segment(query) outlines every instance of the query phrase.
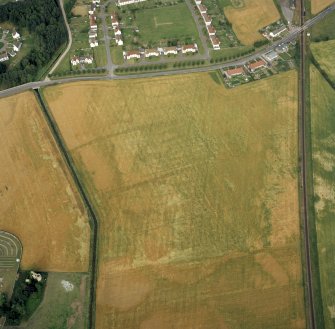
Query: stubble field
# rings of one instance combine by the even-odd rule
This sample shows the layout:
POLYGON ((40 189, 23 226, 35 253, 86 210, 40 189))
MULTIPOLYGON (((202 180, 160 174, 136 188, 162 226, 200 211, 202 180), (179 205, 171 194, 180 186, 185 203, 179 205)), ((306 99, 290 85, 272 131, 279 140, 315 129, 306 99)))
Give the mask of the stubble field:
POLYGON ((0 173, 0 223, 1 229, 14 234, 21 240, 23 247, 22 267, 26 269, 32 268, 48 271, 88 271, 90 233, 87 217, 78 196, 74 191, 71 181, 46 124, 33 94, 28 92, 16 96, 0 99, 0 144, 1 150, 0 173))
POLYGON ((335 216, 335 139, 335 92, 315 67, 311 67, 311 99, 312 121, 313 170, 316 219, 318 244, 319 264, 323 305, 323 309, 326 329, 334 329, 335 309, 335 279, 334 275, 335 261, 335 245, 334 241, 335 231, 334 214, 335 216))
POLYGON ((238 39, 245 45, 252 45, 256 41, 262 39, 263 37, 258 31, 262 28, 280 19, 280 15, 273 1, 274 0, 244 0, 244 6, 240 8, 232 7, 234 6, 228 6, 224 8, 224 13, 229 21, 231 24, 232 22, 233 29, 238 39))
POLYGON ((335 40, 331 40, 327 41, 314 43, 311 43, 311 48, 313 55, 323 71, 327 74, 330 79, 335 83, 335 66, 334 68, 335 60, 335 40))
POLYGON ((330 5, 335 1, 333 0, 311 0, 311 10, 312 14, 316 14, 325 8, 330 5))
POLYGON ((130 81, 77 83, 47 88, 44 93, 66 143, 73 157, 80 176, 91 196, 99 216, 99 264, 96 329, 173 329, 214 329, 218 328, 233 329, 305 328, 300 256, 298 200, 297 189, 297 77, 295 72, 288 72, 272 78, 230 90, 214 82, 208 74, 202 74, 130 81))

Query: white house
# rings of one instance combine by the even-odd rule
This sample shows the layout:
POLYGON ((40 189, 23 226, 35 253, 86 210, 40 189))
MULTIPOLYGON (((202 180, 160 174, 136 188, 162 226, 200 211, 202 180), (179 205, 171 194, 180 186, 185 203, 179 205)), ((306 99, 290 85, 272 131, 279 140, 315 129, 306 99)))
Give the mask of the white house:
POLYGON ((99 4, 100 2, 100 0, 93 0, 92 2, 95 4, 99 4))
POLYGON ((138 51, 127 51, 129 52, 124 52, 124 57, 127 59, 140 59, 141 57, 141 53, 138 51))
POLYGON ((115 17, 113 17, 112 20, 112 26, 114 29, 118 27, 119 25, 118 19, 115 17))
POLYGON ((13 39, 17 40, 20 39, 20 35, 15 29, 12 33, 12 35, 13 39))
POLYGON ((80 62, 78 57, 76 56, 75 56, 71 58, 71 64, 74 66, 78 65, 80 62))
POLYGON ((147 0, 117 0, 117 4, 118 6, 122 6, 132 4, 142 2, 147 0))
POLYGON ((209 36, 214 36, 216 35, 216 31, 214 27, 212 25, 208 25, 210 26, 207 26, 207 29, 209 36))
POLYGON ((220 40, 215 36, 210 36, 210 39, 214 50, 219 50, 220 48, 220 40))
POLYGON ((91 56, 84 56, 79 58, 78 56, 74 56, 71 60, 71 63, 74 67, 75 66, 79 64, 92 64, 93 62, 93 57, 91 56))
POLYGON ((207 13, 207 9, 204 5, 200 4, 199 3, 198 8, 201 14, 206 14, 207 13))
POLYGON ((196 43, 191 45, 186 45, 182 46, 182 53, 185 54, 190 53, 194 53, 198 52, 198 48, 196 43))
POLYGON ((114 31, 115 36, 119 36, 123 34, 122 33, 120 29, 116 27, 114 30, 114 31))
POLYGON ((146 49, 144 53, 146 58, 153 57, 159 57, 160 55, 159 51, 156 49, 146 49))
POLYGON ((202 14, 202 16, 206 26, 207 26, 211 25, 212 21, 211 17, 207 14, 202 14))
POLYGON ((164 55, 168 55, 173 54, 171 55, 176 55, 178 54, 178 50, 177 47, 173 46, 171 47, 167 47, 163 48, 163 53, 164 55))
POLYGON ((122 38, 119 36, 115 36, 115 40, 117 45, 120 46, 122 46, 124 44, 122 38))
POLYGON ((0 62, 3 62, 9 60, 9 57, 7 52, 6 52, 2 54, 0 54, 0 62))
POLYGON ((196 5, 200 5, 202 2, 202 0, 195 0, 196 5))
POLYGON ((22 43, 20 42, 16 42, 14 43, 13 44, 13 50, 16 52, 18 52, 20 49, 22 45, 22 43))
POLYGON ((98 46, 99 44, 98 45, 98 40, 94 38, 90 38, 89 41, 90 47, 93 48, 98 46))
POLYGON ((96 17, 94 15, 90 15, 89 17, 90 21, 90 29, 93 30, 97 30, 97 28, 96 17))
POLYGON ((281 26, 281 27, 269 33, 270 37, 274 38, 279 36, 284 32, 287 30, 286 26, 281 26))

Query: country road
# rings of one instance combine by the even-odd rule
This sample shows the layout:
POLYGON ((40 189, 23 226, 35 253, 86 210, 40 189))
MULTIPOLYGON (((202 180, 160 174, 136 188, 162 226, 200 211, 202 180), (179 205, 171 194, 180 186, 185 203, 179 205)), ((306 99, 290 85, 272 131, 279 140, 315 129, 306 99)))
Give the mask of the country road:
POLYGON ((327 15, 335 10, 335 3, 330 6, 311 19, 305 22, 301 27, 297 27, 291 30, 289 34, 277 41, 253 54, 241 58, 233 61, 220 64, 214 64, 202 67, 192 68, 177 70, 162 71, 149 73, 143 73, 119 76, 115 75, 95 76, 75 77, 53 80, 47 80, 28 83, 1 91, 0 92, 0 97, 5 97, 29 90, 47 86, 72 82, 99 80, 120 80, 142 78, 146 78, 163 76, 183 74, 213 71, 213 70, 222 69, 234 66, 240 66, 245 64, 248 62, 261 56, 267 52, 273 50, 278 47, 278 45, 291 42, 297 39, 303 31, 305 31, 321 20, 327 15))

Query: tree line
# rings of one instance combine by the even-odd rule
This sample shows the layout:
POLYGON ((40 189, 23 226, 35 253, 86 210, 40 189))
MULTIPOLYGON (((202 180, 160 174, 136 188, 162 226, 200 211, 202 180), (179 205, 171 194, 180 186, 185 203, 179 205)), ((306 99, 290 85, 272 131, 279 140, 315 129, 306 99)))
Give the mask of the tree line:
POLYGON ((12 68, 7 65, 1 65, 0 70, 0 85, 4 88, 12 87, 16 85, 34 81, 38 74, 39 70, 49 62, 53 56, 66 41, 66 30, 60 8, 55 0, 26 0, 17 2, 10 2, 4 5, 0 6, 0 23, 7 21, 15 25, 19 31, 24 28, 28 30, 29 33, 33 34, 33 48, 16 66, 12 68))

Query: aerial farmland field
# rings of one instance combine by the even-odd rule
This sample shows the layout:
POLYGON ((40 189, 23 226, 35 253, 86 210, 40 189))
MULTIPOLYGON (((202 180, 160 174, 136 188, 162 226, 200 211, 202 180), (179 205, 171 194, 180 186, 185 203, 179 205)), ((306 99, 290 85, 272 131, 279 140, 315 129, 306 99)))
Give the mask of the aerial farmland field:
POLYGON ((335 164, 335 91, 323 77, 315 67, 311 67, 311 100, 312 122, 313 169, 315 203, 319 264, 325 326, 326 329, 333 329, 335 316, 335 279, 334 275, 335 261, 334 243, 335 229, 334 217, 335 201, 335 178, 334 174, 335 164))
POLYGON ((273 1, 274 0, 243 0, 244 4, 241 8, 230 6, 224 7, 224 12, 226 16, 230 23, 232 23, 233 29, 238 39, 245 45, 252 45, 256 41, 262 39, 263 37, 258 31, 262 28, 280 19, 280 15, 273 1))
POLYGON ((312 14, 316 14, 325 8, 330 5, 335 1, 331 0, 311 0, 311 8, 312 14))
POLYGON ((85 82, 49 87, 43 91, 48 104, 77 167, 80 176, 92 198, 99 217, 99 261, 96 320, 96 329, 181 329, 270 329, 305 328, 305 322, 300 253, 297 167, 297 74, 293 71, 228 91, 207 73, 151 79, 104 82, 85 82))
POLYGON ((87 217, 71 179, 64 165, 40 110, 33 93, 27 92, 16 96, 0 99, 0 143, 1 151, 0 174, 0 223, 1 229, 14 234, 21 240, 23 247, 23 257, 21 265, 25 269, 33 268, 38 270, 51 271, 88 271, 90 230, 87 217))

